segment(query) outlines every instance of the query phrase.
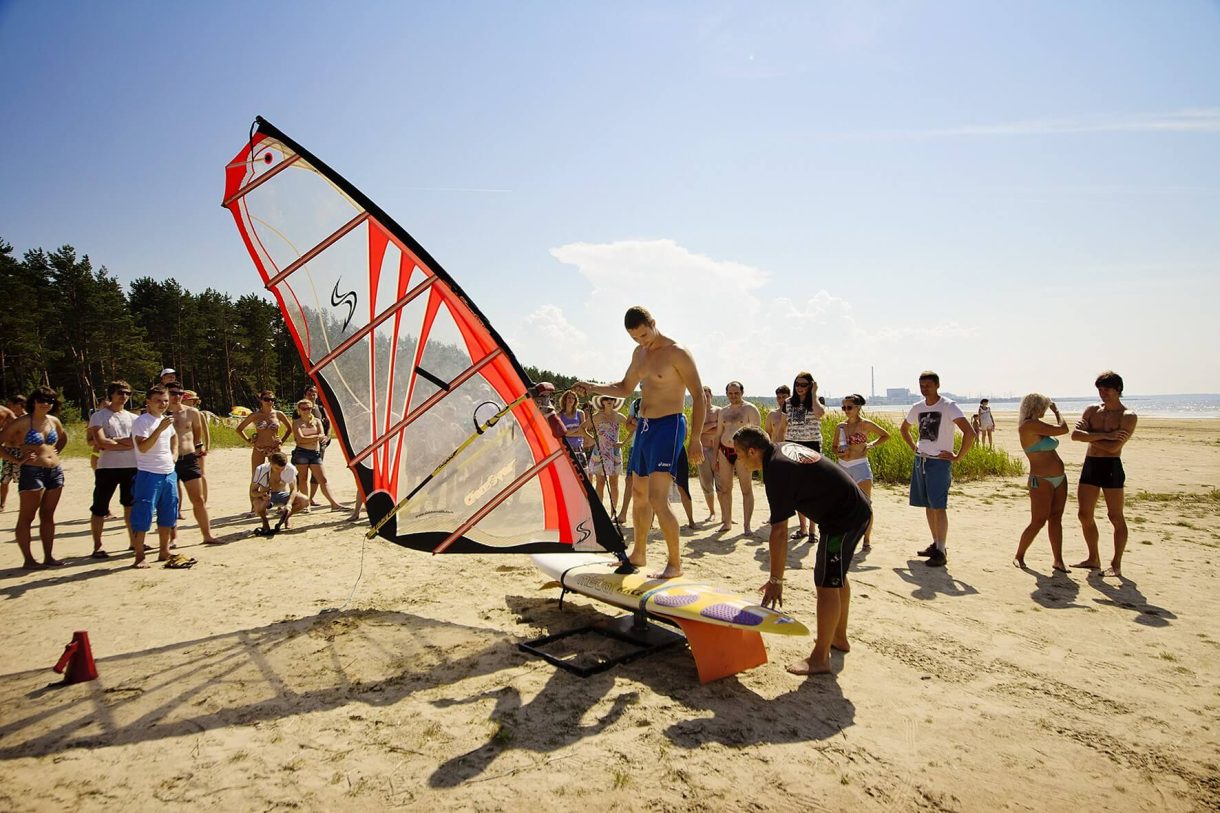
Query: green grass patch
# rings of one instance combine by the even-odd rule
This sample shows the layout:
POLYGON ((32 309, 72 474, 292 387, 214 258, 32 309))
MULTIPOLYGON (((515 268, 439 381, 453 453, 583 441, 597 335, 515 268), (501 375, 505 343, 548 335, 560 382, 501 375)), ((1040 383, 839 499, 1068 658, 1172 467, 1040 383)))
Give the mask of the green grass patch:
MULTIPOLYGON (((899 425, 883 417, 868 416, 870 420, 890 434, 888 442, 870 451, 869 456, 875 483, 909 484, 915 454, 903 441, 899 433, 899 425)), ((1000 450, 984 448, 976 444, 969 451, 965 458, 953 464, 954 482, 961 483, 995 477, 1021 476, 1026 470, 1023 462, 1000 450)), ((842 412, 828 410, 821 420, 823 450, 831 451, 835 427, 845 419, 842 412)), ((622 451, 624 463, 630 456, 631 440, 628 436, 622 451)), ((770 410, 764 405, 759 408, 764 426, 770 410)), ((696 467, 690 466, 690 477, 697 478, 696 467)), ((959 435, 955 441, 955 450, 960 449, 961 440, 959 435)), ((685 413, 690 426, 690 409, 685 413)))
MULTIPOLYGON (((69 442, 61 454, 62 458, 88 458, 92 450, 85 441, 87 425, 82 422, 75 422, 64 425, 69 437, 69 442)), ((234 427, 224 422, 209 424, 209 431, 212 449, 237 448, 248 448, 249 446, 236 431, 234 427)))

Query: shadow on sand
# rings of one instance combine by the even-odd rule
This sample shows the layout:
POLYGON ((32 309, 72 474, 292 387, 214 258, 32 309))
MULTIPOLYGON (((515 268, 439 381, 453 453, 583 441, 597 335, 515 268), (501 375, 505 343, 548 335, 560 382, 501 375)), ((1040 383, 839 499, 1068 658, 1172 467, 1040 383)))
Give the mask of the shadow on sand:
MULTIPOLYGON (((433 787, 453 787, 480 776, 503 753, 513 750, 552 752, 611 727, 640 700, 638 691, 619 692, 602 715, 590 723, 586 715, 614 691, 618 678, 627 678, 676 703, 671 714, 681 718, 663 731, 675 746, 694 749, 711 742, 740 747, 762 743, 791 743, 824 740, 854 724, 854 705, 843 696, 836 680, 830 675, 802 680, 792 676, 793 689, 774 698, 759 696, 734 676, 700 685, 693 661, 686 647, 676 647, 584 679, 556 669, 542 689, 526 702, 517 688, 506 686, 473 696, 434 701, 440 707, 494 701, 489 717, 495 726, 486 743, 441 764, 428 780, 433 787)), ((555 600, 508 596, 508 606, 529 624, 551 631, 574 628, 609 617, 586 605, 572 605, 561 611, 555 600)), ((842 654, 835 653, 836 670, 842 667, 842 654)), ((761 668, 780 669, 783 665, 773 664, 761 668)))
MULTIPOLYGON (((0 760, 49 756, 73 750, 154 741, 355 705, 388 707, 421 691, 453 690, 453 697, 432 701, 439 708, 491 701, 494 731, 485 744, 449 759, 441 752, 428 756, 435 768, 428 782, 435 787, 451 787, 481 775, 501 753, 516 749, 548 753, 608 729, 642 698, 637 688, 614 689, 624 677, 672 700, 665 736, 678 747, 695 748, 709 741, 730 744, 815 741, 831 737, 854 723, 854 705, 843 697, 834 678, 793 679, 793 690, 772 699, 760 696, 732 677, 701 686, 688 650, 677 647, 584 680, 557 669, 550 673, 543 687, 526 702, 517 686, 508 685, 472 696, 462 693, 461 682, 520 666, 527 658, 501 630, 442 622, 404 612, 351 610, 327 613, 98 659, 99 679, 70 686, 49 683, 50 668, 0 675, 0 760), (613 694, 609 709, 593 722, 585 720, 588 711, 613 694)), ((575 604, 561 611, 554 599, 508 597, 509 607, 535 628, 563 630, 607 617, 594 608, 575 604)))
POLYGON ((893 570, 903 581, 917 587, 911 592, 912 597, 923 600, 933 600, 938 595, 949 597, 959 597, 977 594, 977 589, 965 582, 954 578, 950 575, 948 567, 928 567, 922 559, 909 559, 907 568, 894 568, 893 570))
POLYGON ((441 622, 401 612, 352 610, 324 614, 98 659, 99 679, 70 686, 47 683, 54 676, 50 669, 0 675, 0 759, 43 756, 77 748, 126 744, 161 739, 360 703, 377 706, 389 705, 420 689, 441 686, 517 662, 518 658, 487 659, 488 652, 512 648, 502 632, 441 622), (233 685, 243 686, 243 699, 234 703, 233 685))
POLYGON ((1087 577, 1088 584, 1106 597, 1092 599, 1098 604, 1130 610, 1134 612, 1133 622, 1148 627, 1168 627, 1171 620, 1176 620, 1177 615, 1168 609, 1149 604, 1146 598, 1138 588, 1137 583, 1124 577, 1116 577, 1103 578, 1100 570, 1092 570, 1087 577))

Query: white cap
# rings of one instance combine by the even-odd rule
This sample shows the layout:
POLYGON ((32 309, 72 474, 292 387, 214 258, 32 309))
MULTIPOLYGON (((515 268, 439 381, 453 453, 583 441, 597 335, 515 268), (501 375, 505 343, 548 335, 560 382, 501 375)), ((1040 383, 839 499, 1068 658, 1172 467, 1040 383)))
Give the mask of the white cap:
POLYGON ((162 377, 166 375, 172 374, 176 374, 175 370, 171 368, 165 368, 159 373, 159 377, 162 377))

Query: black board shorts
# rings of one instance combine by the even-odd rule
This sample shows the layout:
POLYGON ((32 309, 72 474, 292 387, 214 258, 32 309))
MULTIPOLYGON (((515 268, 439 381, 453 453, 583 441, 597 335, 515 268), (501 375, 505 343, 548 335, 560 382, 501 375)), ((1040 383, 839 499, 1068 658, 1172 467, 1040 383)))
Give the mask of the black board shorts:
POLYGON ((824 525, 817 547, 814 571, 814 586, 825 588, 841 588, 845 585, 848 570, 852 562, 858 544, 867 531, 872 515, 871 509, 864 507, 844 530, 828 530, 824 525))
POLYGON ((1080 484, 1093 486, 1104 489, 1123 489, 1125 484, 1125 472, 1120 458, 1114 457, 1092 457, 1086 456, 1081 473, 1080 484))

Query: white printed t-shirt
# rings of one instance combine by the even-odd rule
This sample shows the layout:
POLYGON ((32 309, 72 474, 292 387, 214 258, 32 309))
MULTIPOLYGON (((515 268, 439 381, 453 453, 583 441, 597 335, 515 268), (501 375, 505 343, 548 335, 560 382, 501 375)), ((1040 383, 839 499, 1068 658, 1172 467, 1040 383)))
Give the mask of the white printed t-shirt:
POLYGON ((917 453, 926 457, 936 457, 943 451, 954 452, 954 420, 964 419, 964 414, 955 402, 942 397, 934 404, 930 406, 923 399, 910 408, 905 421, 918 429, 917 453))
MULTIPOLYGON (((131 437, 133 426, 136 416, 133 412, 126 410, 115 412, 108 407, 102 407, 94 412, 89 421, 88 428, 98 428, 100 433, 109 439, 117 440, 131 437)), ((97 469, 136 468, 135 448, 126 449, 104 449, 100 452, 97 469)))
MULTIPOLYGON (((168 474, 174 472, 175 463, 171 448, 171 440, 176 435, 172 424, 160 434, 152 448, 147 452, 141 452, 137 445, 133 450, 135 458, 135 465, 138 470, 158 474, 168 474)), ((132 424, 131 433, 133 438, 147 438, 151 437, 164 416, 159 417, 147 412, 136 417, 132 424)))
POLYGON ((290 463, 285 465, 282 470, 279 483, 274 486, 270 485, 271 467, 270 462, 265 462, 255 469, 252 479, 252 483, 268 489, 273 492, 288 492, 291 485, 297 480, 297 469, 290 463))

